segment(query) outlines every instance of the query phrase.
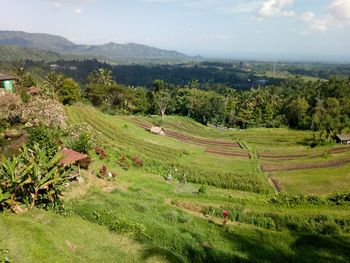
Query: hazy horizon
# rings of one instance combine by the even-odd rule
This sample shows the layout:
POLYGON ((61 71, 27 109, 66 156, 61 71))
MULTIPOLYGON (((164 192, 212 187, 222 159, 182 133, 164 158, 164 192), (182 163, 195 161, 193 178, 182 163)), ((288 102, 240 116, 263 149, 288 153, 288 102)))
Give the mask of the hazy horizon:
POLYGON ((77 44, 104 44, 109 42, 124 43, 134 42, 164 49, 175 50, 190 55, 198 55, 208 58, 226 58, 307 60, 324 61, 350 61, 350 0, 321 0, 317 1, 307 0, 222 0, 137 0, 125 2, 121 1, 71 0, 39 0, 27 1, 13 0, 3 3, 3 10, 11 10, 0 15, 1 30, 18 30, 33 33, 46 33, 62 36, 77 44), (15 16, 12 10, 16 10, 15 16))

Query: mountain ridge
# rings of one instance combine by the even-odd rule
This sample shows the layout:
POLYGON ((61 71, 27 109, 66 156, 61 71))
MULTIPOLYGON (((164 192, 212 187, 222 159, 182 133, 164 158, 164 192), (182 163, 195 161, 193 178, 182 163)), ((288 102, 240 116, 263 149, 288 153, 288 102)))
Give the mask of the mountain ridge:
POLYGON ((45 33, 29 33, 22 31, 0 31, 0 45, 11 46, 15 46, 23 48, 30 48, 41 49, 57 53, 63 55, 75 55, 92 57, 104 59, 108 59, 114 61, 121 59, 144 60, 151 59, 189 60, 199 58, 197 57, 192 57, 179 52, 175 50, 167 50, 131 42, 124 44, 120 44, 113 42, 109 42, 105 44, 98 45, 76 44, 64 37, 45 33))

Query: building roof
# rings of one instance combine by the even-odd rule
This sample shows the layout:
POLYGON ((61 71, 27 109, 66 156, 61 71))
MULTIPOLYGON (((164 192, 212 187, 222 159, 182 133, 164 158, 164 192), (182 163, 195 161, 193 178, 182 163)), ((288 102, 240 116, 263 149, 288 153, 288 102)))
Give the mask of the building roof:
POLYGON ((41 90, 39 88, 35 87, 30 87, 28 88, 27 89, 27 93, 32 94, 37 94, 41 92, 41 90))
POLYGON ((342 141, 350 141, 350 133, 346 134, 342 134, 336 135, 337 138, 342 141))
POLYGON ((65 149, 62 150, 62 153, 63 155, 60 161, 59 160, 59 165, 69 165, 74 163, 77 161, 82 160, 88 157, 88 155, 80 153, 70 149, 65 148, 65 149))
POLYGON ((3 74, 0 73, 0 81, 11 80, 17 79, 15 77, 3 74))

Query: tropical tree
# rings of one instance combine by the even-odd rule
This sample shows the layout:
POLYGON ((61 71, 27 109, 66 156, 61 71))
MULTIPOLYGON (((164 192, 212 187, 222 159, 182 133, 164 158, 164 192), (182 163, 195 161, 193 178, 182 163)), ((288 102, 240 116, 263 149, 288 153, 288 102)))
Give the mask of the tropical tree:
POLYGON ((171 97, 169 92, 165 91, 159 91, 155 93, 154 96, 155 103, 157 104, 161 114, 162 118, 164 118, 166 110, 171 101, 171 97))
POLYGON ((115 81, 113 80, 111 71, 106 69, 100 69, 92 72, 87 78, 88 82, 86 90, 86 97, 96 106, 100 106, 104 103, 107 103, 109 98, 108 97, 111 91, 115 90, 116 85, 117 85, 115 81))
POLYGON ((42 93, 47 96, 51 97, 55 97, 56 92, 58 92, 62 87, 65 79, 63 75, 55 72, 50 72, 45 78, 42 87, 42 93))
POLYGON ((81 98, 81 89, 78 83, 71 78, 67 78, 65 79, 64 79, 61 87, 59 87, 58 92, 59 100, 64 104, 71 104, 77 101, 81 98))

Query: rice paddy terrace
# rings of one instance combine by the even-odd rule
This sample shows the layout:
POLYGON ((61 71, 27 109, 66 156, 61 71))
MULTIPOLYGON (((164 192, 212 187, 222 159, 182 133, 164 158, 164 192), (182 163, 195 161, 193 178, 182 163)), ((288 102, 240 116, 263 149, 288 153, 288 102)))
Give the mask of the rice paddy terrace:
POLYGON ((70 124, 88 123, 99 135, 100 145, 107 153, 107 159, 100 160, 95 153, 91 153, 93 162, 89 170, 83 172, 84 183, 71 185, 65 195, 67 206, 72 212, 72 216, 55 218, 49 213, 36 211, 33 215, 1 218, 0 235, 5 237, 9 230, 16 234, 7 243, 10 256, 20 262, 45 262, 43 237, 51 245, 53 235, 57 235, 60 243, 48 252, 49 258, 57 262, 95 262, 100 256, 110 262, 342 262, 350 262, 350 214, 349 197, 344 193, 350 190, 350 146, 307 147, 303 143, 312 137, 312 133, 279 129, 222 130, 204 126, 188 118, 168 116, 163 120, 158 117, 130 116, 112 116, 106 115, 89 106, 75 105, 67 108, 70 124), (103 164, 118 175, 115 182, 109 182, 95 177, 103 164), (143 161, 143 168, 131 165, 129 169, 123 169, 118 163, 122 155, 129 161, 136 155, 143 161), (26 222, 27 227, 40 229, 41 236, 32 235, 21 238, 21 230, 16 221, 26 222), (36 260, 22 260, 14 251, 17 243, 25 256, 36 252, 36 260), (152 135, 148 129, 157 124, 165 129, 166 136, 152 135), (98 235, 95 253, 83 253, 93 246, 91 239, 93 235, 98 235), (73 236, 64 235, 59 231, 65 223, 73 236), (27 241, 37 245, 28 249, 23 246, 27 241), (228 211, 227 222, 223 223, 223 210, 228 211), (84 234, 78 225, 90 230, 91 234, 84 234))

